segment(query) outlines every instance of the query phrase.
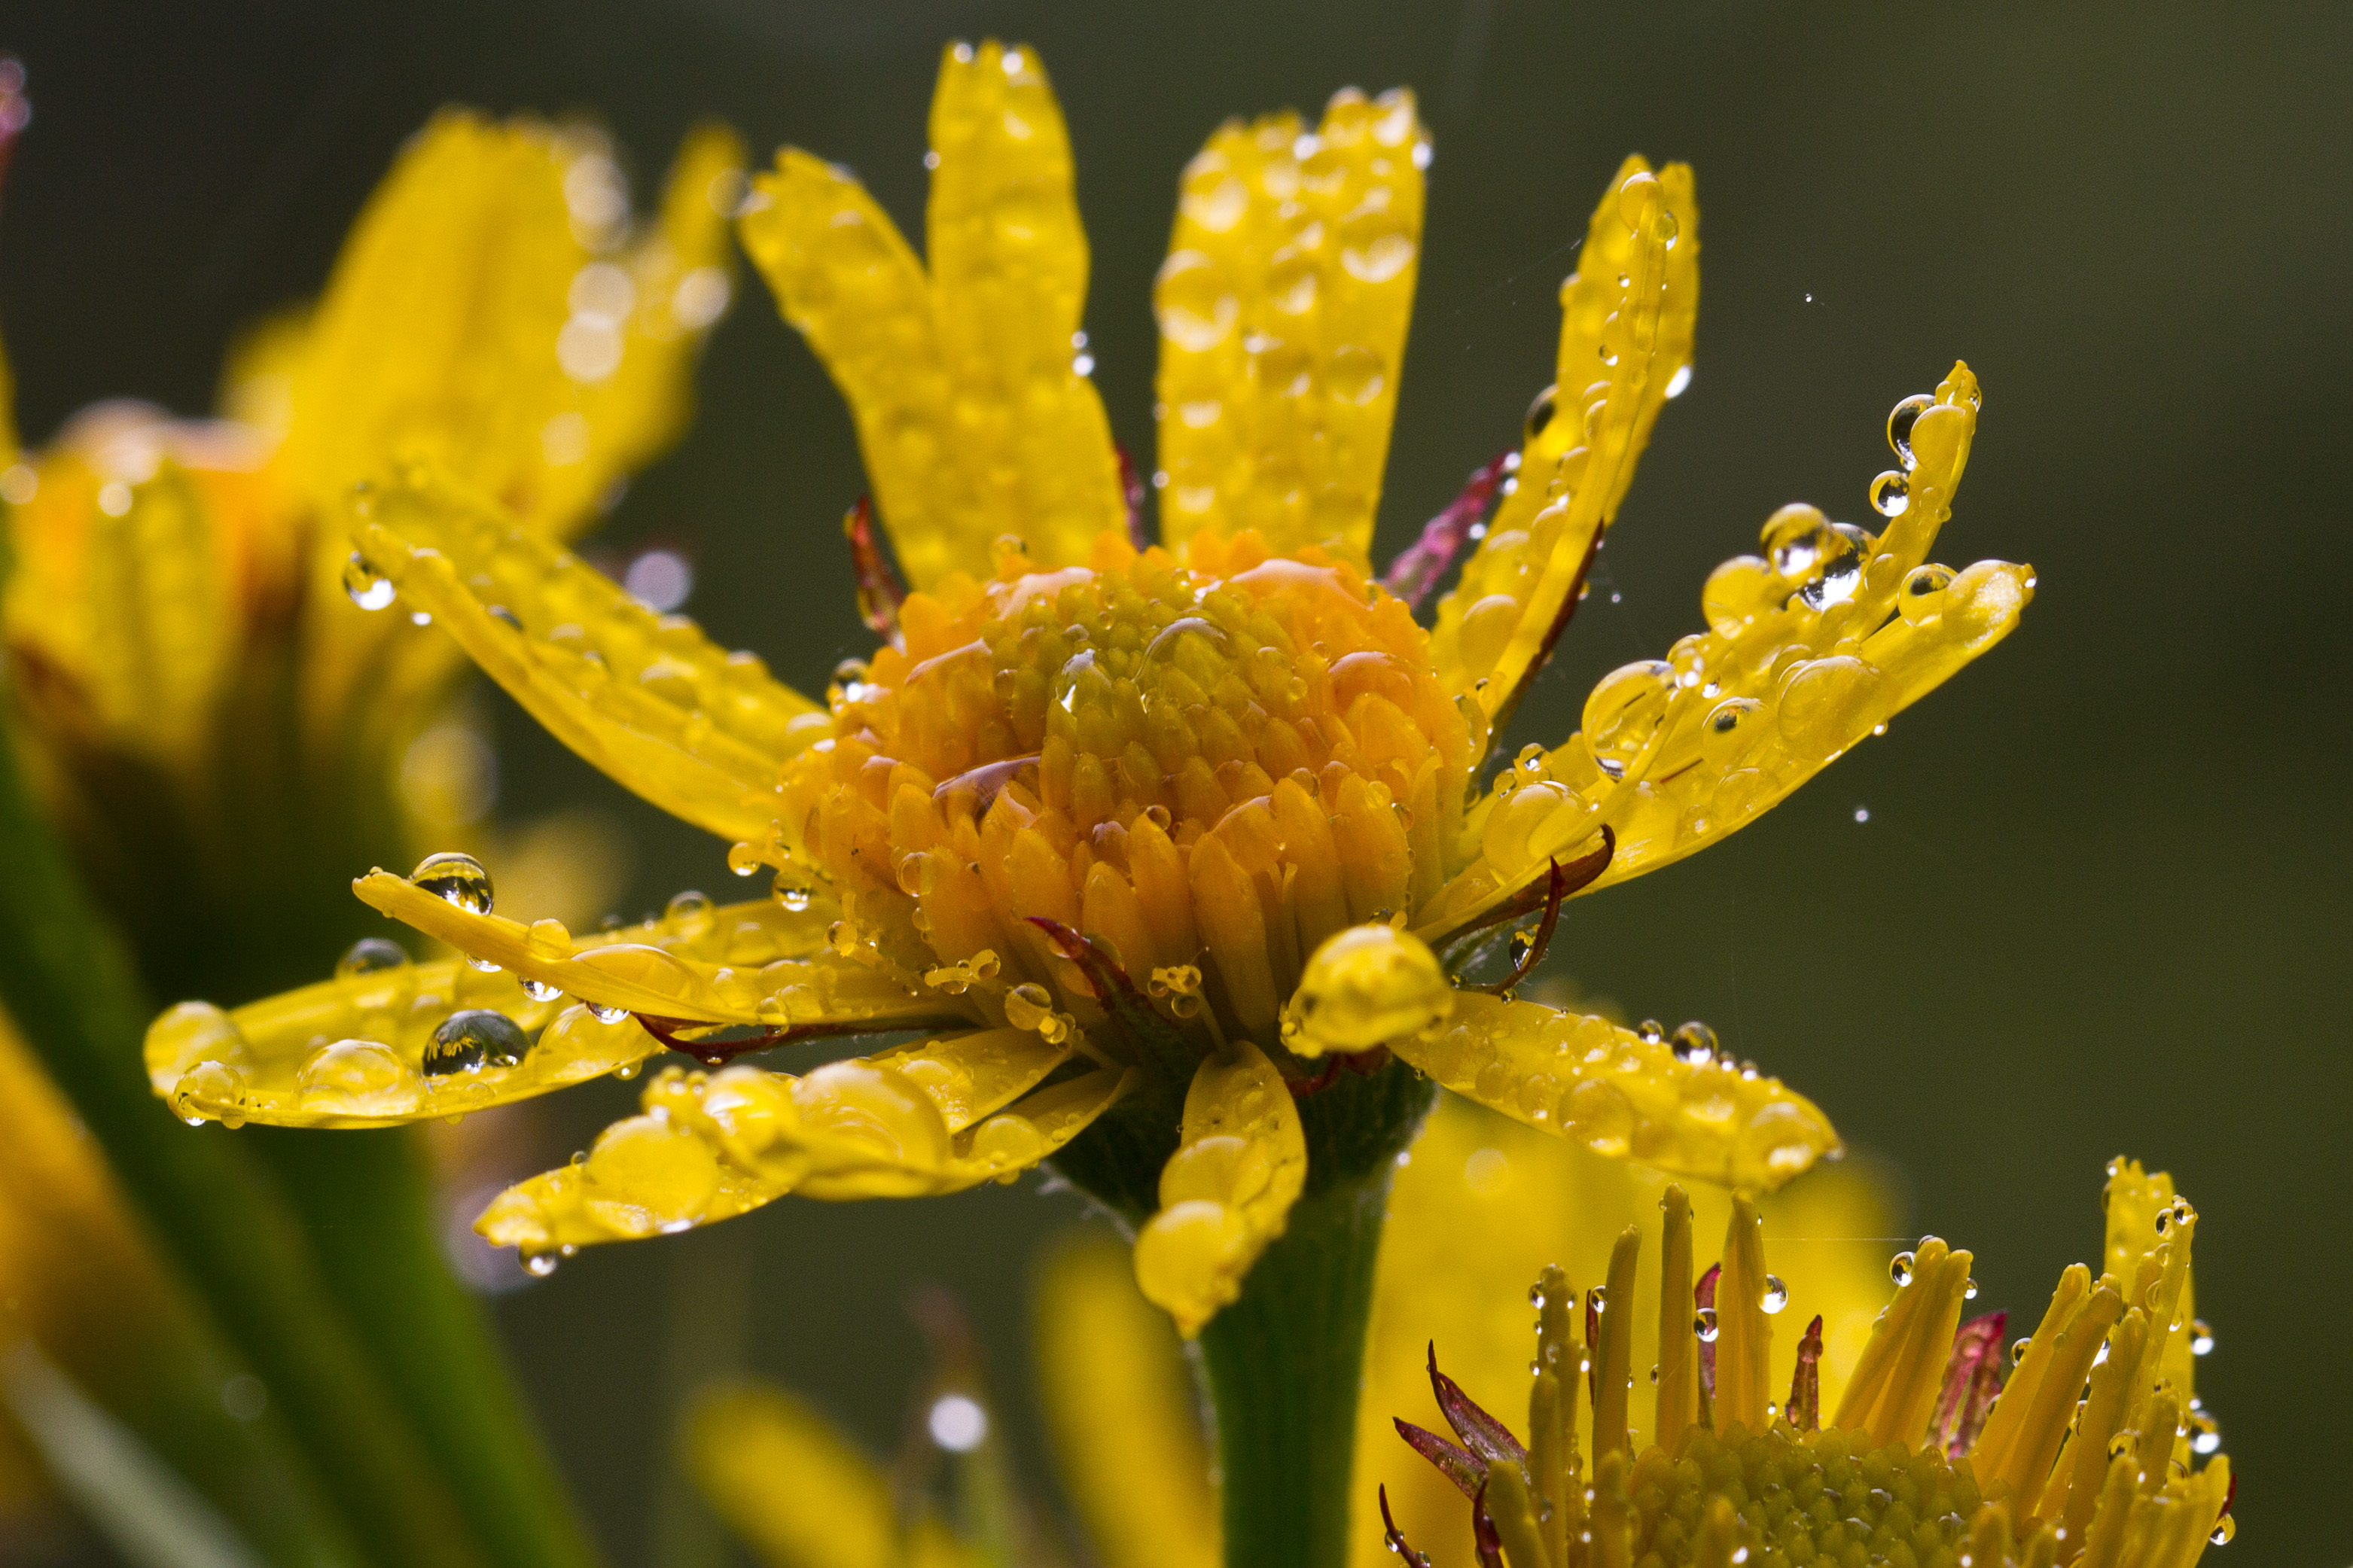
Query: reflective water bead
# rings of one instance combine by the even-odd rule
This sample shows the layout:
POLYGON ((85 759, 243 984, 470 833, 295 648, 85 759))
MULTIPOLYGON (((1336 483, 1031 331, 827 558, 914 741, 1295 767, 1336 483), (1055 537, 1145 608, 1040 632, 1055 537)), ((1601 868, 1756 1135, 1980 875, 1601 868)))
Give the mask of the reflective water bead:
POLYGON ((1963 1300, 1975 1300, 1980 1291, 1978 1283, 1973 1277, 1966 1279, 1963 1289, 1963 1300))
POLYGON ((702 891, 687 890, 676 894, 668 901, 663 917, 663 925, 672 933, 689 940, 700 938, 710 931, 715 921, 715 907, 712 899, 702 891))
POLYGON ((345 590, 352 602, 364 611, 379 611, 390 606, 396 595, 396 586, 389 579, 379 574, 358 552, 353 552, 349 557, 342 575, 345 590))
POLYGON ((2203 1356, 2211 1352, 2215 1343, 2213 1332, 2204 1319, 2193 1319, 2190 1328, 2189 1350, 2194 1356, 2203 1356))
POLYGON ((1036 1029, 1052 1015, 1052 999, 1050 994, 1040 984, 1031 982, 1018 985, 1007 994, 1005 1007, 1008 1025, 1017 1028, 1036 1029))
POLYGON ((1759 1305, 1766 1314, 1778 1314, 1787 1307, 1788 1300, 1788 1291, 1785 1283, 1778 1276, 1768 1273, 1766 1277, 1763 1292, 1759 1305))
POLYGON ((1543 433, 1553 418, 1556 408, 1557 387, 1548 385, 1539 393, 1530 405, 1524 422, 1525 439, 1531 443, 1543 433))
POLYGON ((2235 1515, 2225 1513, 2219 1517, 2208 1538, 2211 1544, 2225 1546, 2234 1539, 2237 1528, 2235 1515))
POLYGON ((522 1264, 527 1272, 533 1277, 543 1279, 555 1273, 559 1261, 557 1255, 552 1252, 535 1252, 525 1255, 522 1259, 522 1264))
POLYGON ((1676 1056, 1687 1065, 1697 1067, 1706 1065, 1715 1059, 1718 1049, 1718 1037, 1710 1026, 1702 1022, 1693 1021, 1683 1024, 1672 1036, 1676 1056))
POLYGON ((1915 468, 1916 460, 1911 447, 1911 431, 1921 414, 1933 405, 1934 400, 1928 394, 1919 394, 1906 397, 1894 405, 1888 418, 1886 434, 1890 447, 1906 470, 1915 468))
POLYGON ((437 1027, 423 1055, 423 1072, 430 1078, 490 1068, 504 1068, 519 1066, 530 1047, 521 1026, 503 1014, 491 1009, 473 1008, 454 1012, 437 1027))
POLYGON ((2212 1415, 2201 1410, 2194 1410, 2188 1417, 2191 1431, 2191 1448, 2196 1455, 2208 1456, 2219 1451, 2222 1444, 2218 1424, 2212 1415))
POLYGON ((1738 697, 1725 700, 1713 709, 1701 725, 1700 748, 1702 758, 1714 767, 1724 768, 1746 753, 1761 735, 1763 727, 1756 721, 1765 709, 1762 702, 1753 698, 1738 697))
POLYGON ((366 937, 353 943, 338 961, 334 972, 336 979, 344 979, 398 968, 411 963, 411 956, 397 942, 383 937, 366 937))
POLYGON ((1941 614, 1946 592, 1956 575, 1952 568, 1929 563, 1914 568, 1907 575, 1898 593, 1897 603, 1899 612, 1906 624, 1917 624, 1941 614))
POLYGON ((599 1023, 610 1025, 618 1023, 629 1016, 629 1010, 623 1007, 612 1007, 590 1002, 586 1004, 591 1016, 599 1023))
POLYGON ((1594 1286, 1588 1290, 1588 1304, 1589 1310, 1598 1312, 1606 1310, 1608 1305, 1607 1288, 1603 1286, 1594 1286))
POLYGON ((2013 1365, 2021 1363, 2030 1351, 2031 1341, 2030 1336, 2021 1336, 2010 1347, 2010 1360, 2013 1365))
POLYGON ((1877 542, 1864 531, 1844 522, 1831 524, 1820 536, 1820 551, 1812 575, 1799 586, 1799 597, 1808 608, 1819 611, 1851 599, 1861 585, 1865 565, 1875 550, 1877 542))
POLYGON ((431 855, 418 864, 408 879, 415 885, 475 915, 488 915, 493 908, 494 897, 491 879, 486 868, 472 857, 457 851, 431 855))
POLYGON ((1908 1286, 1913 1278, 1915 1263, 1915 1253, 1909 1249, 1895 1255, 1891 1260, 1889 1267, 1889 1275, 1894 1283, 1899 1287, 1908 1286))
POLYGON ((1610 779, 1623 778, 1626 769, 1651 742, 1664 718, 1674 679, 1673 668, 1664 660, 1649 659, 1622 666, 1598 683, 1587 700, 1581 728, 1599 767, 1610 779))
POLYGON ((527 998, 534 1002, 544 1003, 554 1001, 562 994, 561 988, 554 984, 528 977, 522 977, 520 981, 521 988, 527 998))
POLYGON ((1724 562, 1712 572, 1704 587, 1702 600, 1703 613, 1711 628, 1722 636, 1734 636, 1753 617, 1777 607, 1788 591, 1778 580, 1772 564, 1759 556, 1741 555, 1724 562))
POLYGON ((1906 475, 1898 470, 1888 470, 1878 475, 1872 483, 1869 492, 1871 504, 1881 515, 1890 518, 1901 516, 1910 506, 1909 480, 1906 475))
POLYGON ((1829 527, 1827 517, 1817 508, 1800 502, 1781 507, 1767 520, 1760 532, 1760 543, 1774 571, 1786 580, 1796 581, 1805 577, 1813 570, 1824 549, 1829 527))
POLYGON ((1719 1333, 1717 1312, 1714 1307, 1702 1307, 1697 1310, 1694 1319, 1694 1331, 1698 1340, 1704 1343, 1715 1343, 1719 1333))
POLYGON ((760 846, 746 840, 731 845, 725 859, 732 873, 740 877, 748 877, 754 874, 765 862, 764 852, 760 846))
POLYGON ((813 897, 812 889, 805 884, 779 873, 773 885, 773 895, 786 912, 797 913, 804 912, 811 907, 813 897))

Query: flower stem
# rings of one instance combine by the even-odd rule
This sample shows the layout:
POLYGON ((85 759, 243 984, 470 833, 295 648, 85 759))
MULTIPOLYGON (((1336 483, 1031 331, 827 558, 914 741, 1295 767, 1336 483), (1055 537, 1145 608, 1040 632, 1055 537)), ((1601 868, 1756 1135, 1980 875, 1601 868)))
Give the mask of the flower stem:
POLYGON ((263 1382, 313 1468, 374 1557, 383 1563, 582 1562, 586 1544, 560 1524, 522 1552, 507 1542, 492 1547, 470 1528, 459 1501, 376 1372, 362 1338, 324 1278, 295 1212, 227 1132, 181 1127, 150 1089, 141 1058, 150 1005, 116 933, 96 909, 26 790, 11 748, 0 747, 0 1000, 90 1131, 160 1244, 263 1382))

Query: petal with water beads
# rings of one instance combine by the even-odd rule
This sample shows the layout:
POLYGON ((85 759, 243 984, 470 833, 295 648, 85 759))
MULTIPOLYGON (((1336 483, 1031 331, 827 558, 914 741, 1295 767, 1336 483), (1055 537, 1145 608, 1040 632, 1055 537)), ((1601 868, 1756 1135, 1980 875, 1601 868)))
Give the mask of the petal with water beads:
POLYGON ((929 272, 883 211, 850 173, 790 148, 757 181, 741 236, 791 324, 803 332, 850 405, 881 516, 912 587, 928 590, 956 571, 987 579, 997 537, 1019 533, 1041 563, 1076 564, 1098 531, 1122 525, 1126 506, 1103 409, 1075 353, 1089 261, 1072 191, 1072 164, 1060 112, 1033 49, 955 46, 944 58, 932 114, 934 167, 928 216, 929 272))
POLYGON ((355 542, 365 565, 394 584, 408 609, 431 616, 493 679, 573 751, 657 806, 732 841, 765 842, 779 831, 778 769, 790 758, 832 731, 827 710, 770 678, 756 657, 721 650, 684 616, 659 616, 615 584, 491 504, 430 472, 414 468, 382 491, 363 495, 354 505, 355 542))
POLYGON ((1669 1041, 1531 1002, 1516 1002, 1468 991, 1458 993, 1451 1018, 1425 1038, 1392 1041, 1395 1054, 1448 1088, 1541 1130, 1556 1133, 1608 1156, 1628 1158, 1672 1175, 1694 1177, 1744 1190, 1769 1190, 1802 1173, 1840 1143, 1821 1111, 1779 1082, 1712 1054, 1704 1062, 1687 1059, 1669 1041))
POLYGON ((791 1193, 834 1201, 944 1194, 1014 1175, 1049 1156, 1115 1102, 1129 1083, 1123 1073, 1100 1069, 1032 1091, 1068 1055, 1018 1031, 994 1030, 951 1037, 878 1057, 832 1063, 799 1078, 738 1064, 714 1074, 667 1071, 644 1094, 645 1113, 608 1127, 583 1162, 532 1178, 500 1195, 476 1222, 482 1236, 536 1258, 572 1247, 679 1230, 734 1216, 791 1193))
POLYGON ((376 869, 353 884, 355 893, 371 907, 474 957, 602 1007, 697 1025, 765 1026, 787 1030, 866 1023, 870 1032, 937 1026, 967 1011, 937 994, 913 988, 885 963, 863 963, 826 944, 835 910, 821 901, 796 913, 771 899, 717 908, 704 902, 661 921, 575 942, 556 921, 526 924, 494 913, 470 911, 410 879, 376 869))
POLYGON ((1146 1297, 1170 1313, 1185 1337, 1193 1338, 1219 1310, 1238 1298, 1244 1277, 1266 1246, 1282 1234, 1306 1177, 1306 1152, 1300 1114, 1283 1079, 1256 1045, 1242 1039, 1225 1056, 1209 1058, 1198 1068, 1187 1094, 1177 1150, 1164 1168, 1157 1191, 1161 1207, 1138 1233, 1135 1250, 1136 1278, 1146 1297))
POLYGON ((1370 545, 1418 270, 1429 141, 1411 94, 1399 88, 1371 100, 1353 89, 1335 95, 1313 132, 1289 111, 1222 126, 1184 172, 1176 221, 1154 293, 1161 345, 1156 385, 1162 536, 1176 547, 1207 525, 1229 534, 1255 528, 1279 555, 1319 544, 1363 567, 1370 545))
POLYGON ((1623 163, 1595 211, 1577 270, 1563 285, 1557 379, 1533 407, 1514 480, 1455 590, 1440 600, 1432 646, 1440 676, 1453 691, 1471 693, 1497 725, 1506 719, 1575 608, 1600 537, 1615 517, 1660 408, 1689 363, 1698 297, 1697 213, 1690 168, 1675 163, 1655 174, 1640 156, 1623 163))

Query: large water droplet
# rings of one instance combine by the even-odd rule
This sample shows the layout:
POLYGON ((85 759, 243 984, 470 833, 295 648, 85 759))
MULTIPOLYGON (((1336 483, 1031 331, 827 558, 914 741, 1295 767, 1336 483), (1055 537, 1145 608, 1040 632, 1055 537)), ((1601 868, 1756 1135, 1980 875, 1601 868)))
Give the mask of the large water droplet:
POLYGON ((384 937, 366 937, 353 943, 337 963, 334 973, 337 979, 345 979, 402 967, 411 963, 410 955, 398 942, 384 937))
POLYGON ((558 1268, 559 1258, 554 1252, 535 1252, 525 1255, 522 1259, 522 1265, 528 1273, 536 1278, 545 1278, 553 1275, 558 1268))
POLYGON ((608 1025, 617 1024, 629 1016, 629 1010, 624 1007, 609 1006, 592 1002, 586 1004, 590 1014, 598 1023, 608 1025))
POLYGON ((1716 1341, 1719 1331, 1717 1312, 1714 1307, 1702 1307, 1697 1310, 1694 1320, 1694 1333, 1702 1343, 1712 1343, 1716 1341))
POLYGON ((1956 574, 1948 566, 1930 563, 1913 568, 1899 589, 1897 602, 1899 613, 1907 624, 1917 624, 1941 614, 1946 592, 1956 574))
POLYGON ((1674 1032, 1673 1040, 1676 1057, 1687 1065, 1696 1067, 1704 1066, 1715 1060, 1718 1048, 1718 1037, 1710 1026, 1702 1022, 1693 1021, 1683 1025, 1674 1032))
POLYGON ((487 915, 492 910, 494 899, 492 882, 487 869, 474 858, 459 852, 444 852, 429 856, 418 864, 409 879, 413 884, 475 915, 487 915))
POLYGON ((357 606, 365 611, 378 611, 388 607, 396 597, 396 589, 391 580, 382 575, 356 551, 349 556, 343 573, 343 580, 347 595, 357 606))
POLYGON ((2030 1336, 2021 1336, 2010 1346, 2010 1360, 2013 1365, 2021 1363, 2031 1349, 2031 1340, 2030 1336))
POLYGON ((2190 1328, 2189 1350, 2194 1356, 2205 1356, 2212 1352, 2215 1342, 2213 1332, 2207 1321, 2201 1318, 2193 1320, 2190 1328))
POLYGON ((1906 475, 1898 470, 1888 470, 1878 475, 1872 483, 1869 493, 1873 509, 1889 519, 1900 516, 1908 510, 1910 503, 1910 484, 1906 475))
POLYGON ((1888 418, 1887 437, 1890 447, 1905 469, 1909 470, 1916 465, 1911 444, 1911 432, 1920 415, 1934 404, 1934 399, 1929 395, 1922 394, 1906 397, 1894 405, 1888 418))
POLYGON ((1890 1278, 1897 1287, 1905 1287, 1913 1280, 1915 1267, 1915 1253, 1909 1249, 1895 1255, 1891 1260, 1889 1268, 1890 1278))
POLYGON ((1768 519, 1760 532, 1760 543, 1775 572, 1787 581, 1800 581, 1811 574, 1827 543, 1829 524, 1820 509, 1800 503, 1781 507, 1768 519))
POLYGON ((452 1014, 435 1031, 423 1057, 423 1072, 430 1078, 490 1068, 502 1068, 519 1066, 530 1047, 521 1026, 503 1014, 489 1009, 463 1009, 452 1014))
POLYGON ((2234 1540, 2237 1530, 2235 1515, 2225 1513, 2218 1519, 2209 1537, 2210 1544, 2225 1545, 2234 1540))
POLYGON ((1788 1300, 1788 1291, 1785 1283, 1778 1276, 1767 1273, 1760 1303, 1761 1310, 1767 1314, 1778 1314, 1787 1307, 1788 1300))
POLYGON ((690 940, 698 939, 709 933, 715 922, 715 907, 712 899, 702 891, 689 890, 675 894, 667 903, 662 923, 673 934, 690 940))
POLYGON ((554 1001, 562 994, 561 987, 550 983, 525 976, 520 978, 520 985, 525 996, 533 1002, 543 1003, 554 1001))
POLYGON ((1865 531, 1848 523, 1833 523, 1823 534, 1812 574, 1799 588, 1799 598, 1809 608, 1819 611, 1852 598, 1862 584, 1864 568, 1877 543, 1865 531))
POLYGON ((1610 778, 1623 778, 1626 769, 1650 742, 1664 718, 1674 679, 1673 668, 1665 660, 1641 660, 1620 668, 1599 682, 1588 698, 1581 728, 1599 768, 1610 778))

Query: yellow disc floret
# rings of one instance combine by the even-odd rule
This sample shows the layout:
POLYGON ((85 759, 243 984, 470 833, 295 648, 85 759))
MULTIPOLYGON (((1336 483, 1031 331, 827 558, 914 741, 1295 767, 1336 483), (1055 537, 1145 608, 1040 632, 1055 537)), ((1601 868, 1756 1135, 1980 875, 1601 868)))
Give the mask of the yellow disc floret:
POLYGON ((1444 882, 1472 764, 1468 724, 1431 672, 1426 637, 1405 605, 1346 564, 1319 556, 1270 560, 1256 537, 1194 539, 1186 565, 1105 533, 1086 565, 1038 571, 1013 541, 1003 542, 994 581, 954 579, 902 607, 905 643, 847 670, 831 693, 836 735, 791 766, 786 790, 807 851, 849 912, 854 938, 913 969, 968 963, 987 951, 1004 961, 1003 984, 1086 995, 1032 920, 1050 920, 1094 938, 1132 975, 1198 963, 1212 1004, 1229 1027, 1269 1040, 1281 1002, 1299 984, 1304 957, 1345 926, 1404 914, 1444 882))

